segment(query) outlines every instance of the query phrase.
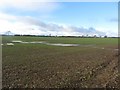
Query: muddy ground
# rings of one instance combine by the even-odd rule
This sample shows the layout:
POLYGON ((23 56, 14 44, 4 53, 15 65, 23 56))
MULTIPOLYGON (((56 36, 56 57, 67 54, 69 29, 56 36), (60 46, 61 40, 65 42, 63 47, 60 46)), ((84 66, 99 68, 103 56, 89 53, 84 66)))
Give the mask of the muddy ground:
POLYGON ((80 50, 78 50, 74 52, 70 51, 71 52, 61 52, 60 54, 58 49, 56 52, 52 51, 53 52, 48 51, 47 53, 43 52, 43 53, 39 50, 33 51, 33 53, 28 54, 31 56, 23 55, 24 62, 22 59, 20 62, 20 57, 22 57, 22 55, 18 56, 18 57, 11 54, 13 53, 5 54, 5 56, 3 52, 3 88, 27 88, 25 87, 34 88, 107 88, 118 88, 118 52, 113 49, 114 50, 90 49, 88 47, 88 50, 93 50, 91 51, 86 51, 86 49, 81 50, 85 53, 80 53, 79 54, 80 50), (6 62, 8 61, 9 63, 6 62))

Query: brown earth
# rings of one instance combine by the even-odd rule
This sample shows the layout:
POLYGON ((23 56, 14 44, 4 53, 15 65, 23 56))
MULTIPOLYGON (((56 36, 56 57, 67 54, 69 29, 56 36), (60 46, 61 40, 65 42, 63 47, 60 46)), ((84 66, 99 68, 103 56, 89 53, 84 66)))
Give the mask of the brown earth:
MULTIPOLYGON (((30 55, 28 59, 29 59, 29 61, 24 63, 19 64, 13 63, 15 64, 9 63, 11 64, 5 64, 4 59, 8 58, 12 58, 9 56, 5 56, 4 54, 3 61, 3 88, 49 88, 118 88, 118 77, 119 79, 118 70, 118 56, 119 58, 118 52, 113 49, 110 50, 94 49, 91 51, 83 51, 86 53, 79 53, 79 51, 76 51, 76 53, 61 53, 60 55, 55 52, 45 56, 45 57, 40 56, 38 57, 37 53, 35 54, 35 52, 30 55), (36 57, 38 59, 34 59, 35 55, 36 57), (42 57, 42 61, 41 59, 42 57)), ((38 53, 40 53, 39 50, 38 53)))

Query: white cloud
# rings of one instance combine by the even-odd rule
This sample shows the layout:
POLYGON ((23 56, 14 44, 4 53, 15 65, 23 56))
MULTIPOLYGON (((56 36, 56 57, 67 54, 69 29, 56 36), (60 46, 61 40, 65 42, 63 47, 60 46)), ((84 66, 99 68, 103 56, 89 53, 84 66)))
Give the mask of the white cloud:
POLYGON ((6 14, 1 12, 0 13, 0 20, 16 20, 17 18, 15 16, 6 14))
POLYGON ((1 18, 0 19, 0 33, 5 33, 7 31, 11 31, 12 33, 19 34, 28 34, 43 35, 50 35, 48 34, 57 35, 73 36, 83 35, 87 35, 85 34, 92 35, 96 34, 101 35, 105 35, 105 33, 97 30, 96 29, 91 27, 91 28, 76 27, 74 26, 63 25, 55 23, 48 23, 40 21, 36 18, 35 18, 28 16, 16 16, 3 13, 0 13, 1 18))
POLYGON ((48 13, 53 11, 57 9, 59 6, 59 4, 55 2, 53 1, 55 0, 52 0, 52 3, 51 0, 0 0, 0 10, 4 10, 2 11, 7 10, 10 8, 17 10, 15 11, 19 10, 19 12, 28 11, 36 11, 44 13, 48 13))

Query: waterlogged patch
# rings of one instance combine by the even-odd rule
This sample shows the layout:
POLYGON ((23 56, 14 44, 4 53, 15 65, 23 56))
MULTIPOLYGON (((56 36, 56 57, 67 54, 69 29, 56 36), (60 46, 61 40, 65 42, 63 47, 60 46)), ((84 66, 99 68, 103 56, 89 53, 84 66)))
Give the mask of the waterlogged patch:
POLYGON ((15 44, 11 43, 6 43, 7 46, 13 46, 15 44))
POLYGON ((17 40, 15 40, 11 42, 15 43, 21 43, 23 41, 17 40))
POLYGON ((47 45, 60 46, 79 46, 79 44, 55 44, 47 43, 47 45))
POLYGON ((20 43, 25 43, 36 44, 41 44, 46 42, 41 42, 43 41, 39 42, 22 42, 20 43))
POLYGON ((18 40, 14 40, 14 41, 11 42, 14 43, 29 43, 38 44, 36 43, 40 44, 38 43, 42 44, 40 43, 46 43, 44 41, 36 42, 38 41, 34 42, 26 42, 18 40))
POLYGON ((11 42, 13 43, 17 43, 30 44, 42 44, 55 46, 67 46, 65 47, 70 46, 82 46, 87 47, 94 46, 96 45, 86 45, 74 44, 68 44, 56 43, 48 43, 44 41, 39 41, 27 42, 22 41, 18 40, 15 40, 11 42))
POLYGON ((105 47, 101 48, 104 49, 104 48, 105 47))
POLYGON ((120 49, 115 49, 113 50, 118 51, 120 49))
POLYGON ((28 42, 30 43, 34 43, 32 44, 36 43, 35 44, 39 43, 37 44, 46 43, 42 41, 38 42, 28 42))
POLYGON ((43 44, 47 45, 60 46, 79 46, 79 44, 63 44, 59 43, 55 44, 51 43, 48 43, 44 41, 39 41, 41 42, 21 42, 19 43, 24 43, 37 44, 43 44))
POLYGON ((25 43, 26 44, 30 42, 19 42, 21 43, 25 43))

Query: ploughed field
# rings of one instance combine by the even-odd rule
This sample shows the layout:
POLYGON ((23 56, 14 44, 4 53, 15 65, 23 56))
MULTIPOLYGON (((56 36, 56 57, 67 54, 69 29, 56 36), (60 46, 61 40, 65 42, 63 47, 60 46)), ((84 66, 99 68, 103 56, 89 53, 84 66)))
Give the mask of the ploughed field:
POLYGON ((67 37, 69 38, 61 37, 37 37, 15 36, 3 36, 2 38, 3 43, 2 48, 2 70, 3 74, 2 78, 3 88, 118 88, 118 55, 119 57, 118 50, 118 39, 116 38, 73 38, 67 37), (77 46, 71 46, 67 44, 73 44, 77 46), (11 43, 14 45, 7 45, 7 43, 11 43))

